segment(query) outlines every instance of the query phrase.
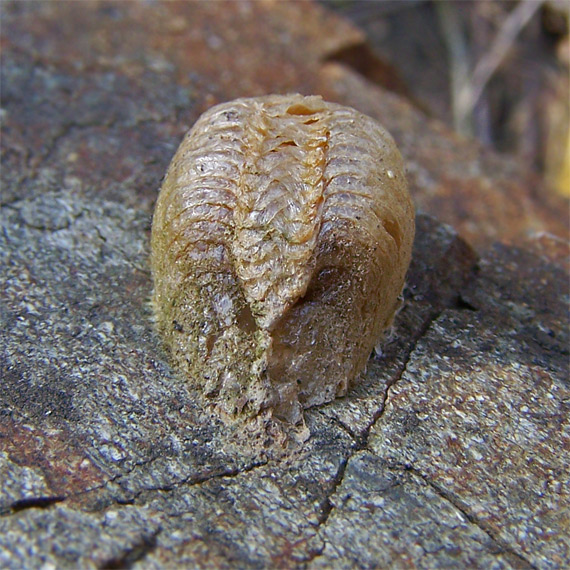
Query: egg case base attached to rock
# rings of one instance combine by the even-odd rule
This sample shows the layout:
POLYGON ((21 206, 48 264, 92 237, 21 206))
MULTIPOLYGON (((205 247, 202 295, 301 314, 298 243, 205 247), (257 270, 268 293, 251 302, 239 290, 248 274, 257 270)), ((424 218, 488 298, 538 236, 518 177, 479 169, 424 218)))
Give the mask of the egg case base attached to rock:
POLYGON ((152 235, 153 306, 158 329, 175 363, 226 418, 252 417, 267 409, 277 417, 293 423, 302 422, 302 409, 329 401, 344 394, 363 369, 380 335, 392 322, 410 259, 414 232, 414 212, 405 181, 402 160, 389 134, 369 117, 317 97, 290 95, 241 99, 216 106, 202 115, 182 142, 166 174, 154 213, 152 235))

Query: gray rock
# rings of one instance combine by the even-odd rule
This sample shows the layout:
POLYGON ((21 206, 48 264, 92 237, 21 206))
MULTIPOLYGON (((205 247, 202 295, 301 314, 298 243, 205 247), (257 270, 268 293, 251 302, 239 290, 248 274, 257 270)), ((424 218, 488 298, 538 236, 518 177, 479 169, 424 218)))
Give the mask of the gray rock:
POLYGON ((115 203, 61 191, 10 203, 1 209, 2 301, 0 347, 3 389, 0 398, 0 472, 4 480, 0 493, 0 564, 6 568, 218 566, 223 567, 464 567, 561 568, 570 560, 568 537, 568 378, 565 277, 557 265, 526 250, 499 246, 480 261, 451 229, 424 215, 418 216, 418 234, 404 302, 391 339, 369 363, 367 373, 347 397, 307 412, 311 437, 304 445, 280 450, 272 440, 251 440, 252 434, 235 434, 202 409, 188 382, 173 374, 153 330, 147 303, 151 285, 147 267, 148 214, 115 203), (65 212, 67 223, 48 223, 50 211, 65 212))
POLYGON ((425 215, 418 215, 415 249, 401 308, 391 337, 371 359, 361 382, 342 399, 307 411, 308 442, 283 448, 270 432, 231 430, 209 412, 186 379, 174 374, 153 328, 148 302, 151 288, 147 253, 152 207, 162 174, 188 125, 213 101, 267 91, 320 92, 327 71, 341 86, 334 97, 365 110, 383 109, 404 146, 418 196, 438 210, 460 211, 463 225, 484 244, 494 236, 517 236, 534 226, 523 176, 499 157, 468 162, 481 151, 441 131, 406 104, 329 65, 320 70, 326 46, 354 36, 309 3, 163 3, 80 4, 4 2, 2 77, 2 147, 0 233, 0 567, 5 568, 410 568, 564 568, 570 566, 568 304, 567 245, 543 235, 518 247, 499 245, 478 257, 455 231, 425 215), (271 46, 273 65, 259 64, 255 45, 271 46), (428 164, 434 185, 423 184, 417 164, 428 164), (443 157, 458 171, 451 178, 437 168, 443 157), (469 171, 469 194, 456 186, 464 170, 469 171), (501 181, 527 197, 517 204, 501 181), (435 192, 440 177, 453 203, 435 192), (197 49, 205 32, 213 48, 197 49), (498 197, 497 208, 485 202, 492 192, 498 197), (513 229, 496 221, 514 218, 513 229), (235 35, 235 18, 244 26, 235 35))

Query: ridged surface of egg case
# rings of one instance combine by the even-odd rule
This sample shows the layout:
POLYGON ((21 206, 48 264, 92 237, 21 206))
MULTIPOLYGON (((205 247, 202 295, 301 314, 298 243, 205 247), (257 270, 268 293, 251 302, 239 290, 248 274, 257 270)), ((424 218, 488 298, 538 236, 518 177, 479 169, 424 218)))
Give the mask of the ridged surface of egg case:
POLYGON ((375 344, 394 319, 410 258, 414 233, 414 211, 406 186, 402 159, 390 135, 372 119, 352 109, 324 101, 318 96, 274 95, 222 103, 203 114, 183 140, 167 171, 155 210, 152 232, 153 305, 157 326, 177 368, 193 382, 226 420, 251 417, 265 411, 291 423, 302 423, 302 409, 342 396, 363 370, 375 344))

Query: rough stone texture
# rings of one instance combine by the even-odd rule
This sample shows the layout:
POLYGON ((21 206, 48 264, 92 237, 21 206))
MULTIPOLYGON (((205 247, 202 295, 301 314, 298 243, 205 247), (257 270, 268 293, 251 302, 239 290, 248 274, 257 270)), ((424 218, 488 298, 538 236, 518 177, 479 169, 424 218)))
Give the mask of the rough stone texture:
MULTIPOLYGON (((382 414, 370 431, 366 452, 354 469, 380 478, 379 487, 419 485, 454 507, 464 520, 475 523, 483 536, 497 546, 503 566, 508 560, 514 567, 563 568, 569 564, 570 442, 568 360, 569 351, 567 278, 561 268, 524 250, 498 246, 480 260, 475 275, 461 291, 458 306, 445 308, 418 340, 398 381, 390 387, 382 414), (371 460, 378 468, 365 468, 371 460)), ((340 488, 332 499, 338 507, 324 533, 331 545, 338 545, 346 528, 369 525, 361 494, 340 488), (358 498, 346 501, 347 493, 358 498)), ((454 550, 454 540, 447 538, 438 545, 413 532, 419 551, 405 551, 416 562, 436 550, 438 558, 426 564, 470 566, 475 562, 454 550)), ((365 567, 370 565, 371 553, 357 544, 349 548, 331 548, 322 555, 325 568, 348 555, 365 567)), ((390 531, 379 526, 378 539, 386 541, 390 531)), ((399 508, 381 503, 375 506, 383 511, 399 508)), ((477 565, 493 566, 482 562, 486 557, 476 553, 477 565)), ((364 478, 365 489, 372 493, 376 489, 364 478)), ((455 528, 444 516, 440 524, 455 528)), ((387 556, 382 548, 378 556, 387 556)))
POLYGON ((543 234, 512 246, 483 247, 494 237, 514 238, 530 228, 556 228, 556 218, 537 210, 526 171, 455 138, 400 101, 336 64, 320 65, 324 57, 357 33, 308 3, 182 3, 2 3, 2 146, 0 239, 0 568, 324 567, 463 568, 564 568, 570 566, 569 476, 568 249, 559 238, 543 234), (452 191, 464 171, 472 175, 447 215, 480 251, 480 258, 454 230, 420 214, 405 303, 396 320, 392 339, 371 362, 359 386, 342 399, 308 412, 309 441, 280 451, 269 438, 251 443, 247 433, 233 433, 200 408, 190 386, 170 370, 150 321, 148 251, 151 212, 159 181, 183 133, 203 109, 218 100, 270 91, 323 91, 327 85, 346 104, 362 102, 361 111, 393 113, 384 120, 404 148, 418 203, 438 205, 442 188, 452 191), (493 209, 485 193, 485 215, 497 207, 499 225, 488 233, 474 201, 478 191, 501 187, 493 209), (269 68, 257 53, 272 55, 269 68))
POLYGON ((251 567, 413 565, 420 567, 563 567, 570 559, 568 536, 568 414, 566 302, 560 267, 527 251, 499 247, 481 260, 473 276, 474 253, 449 229, 421 215, 404 308, 398 316, 393 339, 373 361, 359 387, 343 399, 308 413, 310 440, 302 448, 279 454, 240 441, 197 408, 190 386, 169 371, 148 319, 149 276, 145 268, 148 216, 117 204, 94 199, 88 203, 69 196, 46 195, 40 200, 15 202, 2 208, 2 359, 1 432, 0 563, 7 567, 75 566, 90 567, 160 567, 179 564, 251 567), (62 199, 77 213, 67 227, 45 229, 46 214, 62 199))

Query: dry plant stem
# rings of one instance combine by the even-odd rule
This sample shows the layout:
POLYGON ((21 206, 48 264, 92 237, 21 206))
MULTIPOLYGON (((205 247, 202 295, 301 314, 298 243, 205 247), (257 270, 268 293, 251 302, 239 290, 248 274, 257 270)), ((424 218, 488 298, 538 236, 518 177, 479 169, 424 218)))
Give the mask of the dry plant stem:
POLYGON ((489 50, 476 64, 470 79, 466 76, 467 58, 467 52, 464 40, 459 33, 457 5, 446 2, 437 3, 440 18, 450 55, 452 81, 452 102, 455 127, 458 132, 467 135, 471 134, 472 119, 473 111, 483 92, 488 82, 498 68, 513 45, 517 36, 543 4, 543 0, 523 0, 511 12, 498 32, 489 50))
POLYGON ((465 34, 465 29, 456 4, 449 2, 436 2, 436 8, 450 60, 450 74, 453 120, 456 131, 466 135, 472 135, 472 124, 470 117, 460 112, 460 108, 454 103, 459 100, 460 94, 469 80, 470 69, 469 52, 465 34))

